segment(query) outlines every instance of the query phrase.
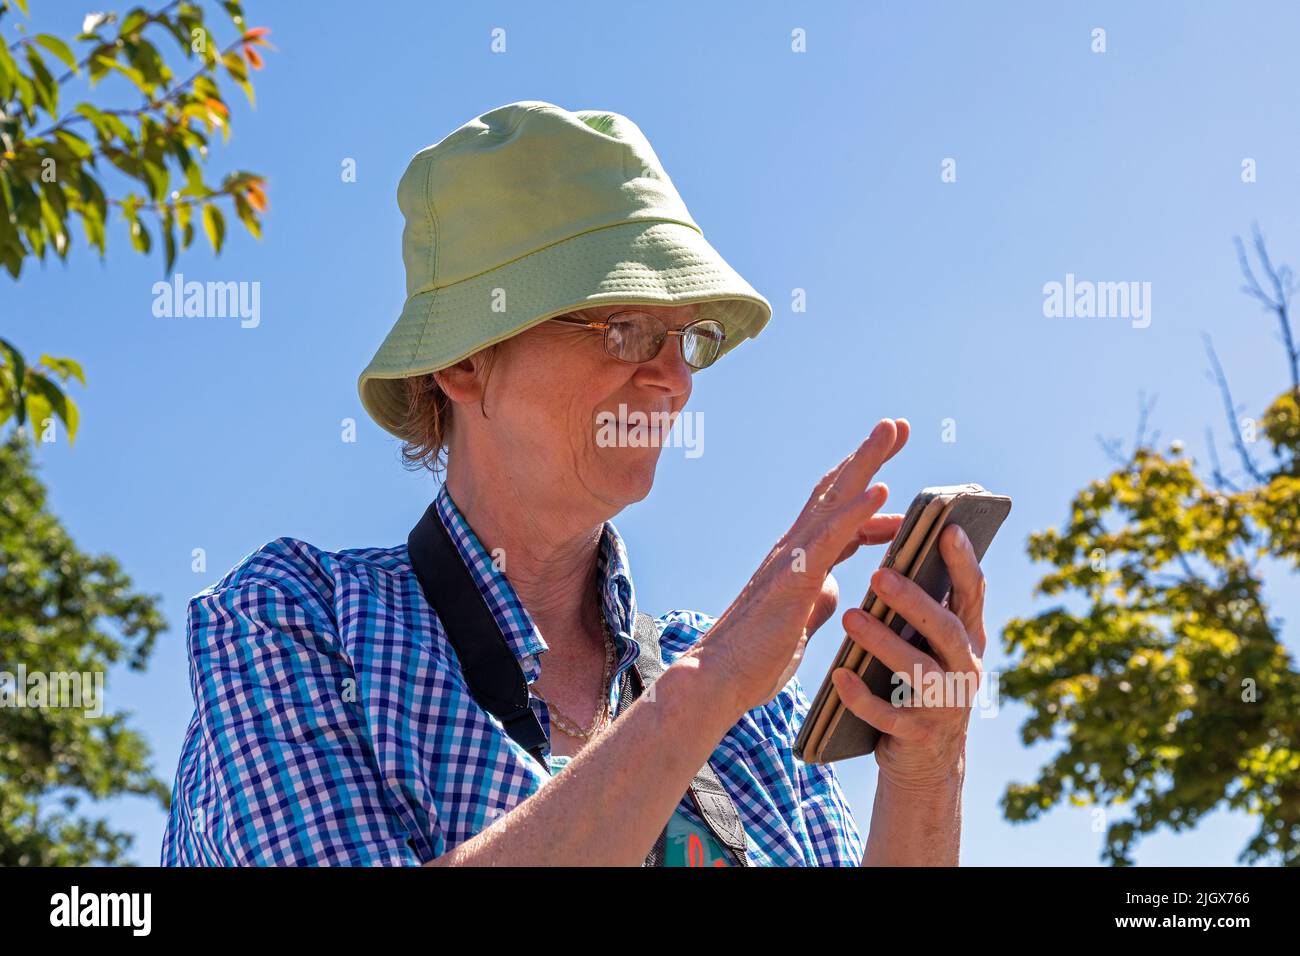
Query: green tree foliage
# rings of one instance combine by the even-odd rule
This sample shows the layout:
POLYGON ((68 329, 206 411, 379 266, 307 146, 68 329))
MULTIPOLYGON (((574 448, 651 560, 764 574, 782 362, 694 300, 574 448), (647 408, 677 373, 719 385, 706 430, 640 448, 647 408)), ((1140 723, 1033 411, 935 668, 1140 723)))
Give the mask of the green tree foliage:
MULTIPOLYGON (((142 671, 156 637, 165 628, 155 597, 138 594, 113 558, 82 553, 46 507, 44 488, 33 473, 30 448, 15 428, 0 445, 0 704, 0 865, 75 865, 120 863, 132 842, 130 835, 112 830, 105 819, 87 817, 82 810, 84 802, 128 794, 142 795, 166 804, 167 787, 149 771, 149 748, 141 735, 127 726, 128 713, 104 707, 102 716, 87 716, 84 708, 35 706, 29 696, 17 707, 19 673, 106 673, 115 664, 142 671)), ((107 700, 113 700, 111 679, 105 681, 107 700)))
POLYGON ((0 426, 12 418, 20 429, 30 421, 38 427, 53 415, 63 422, 70 442, 75 442, 79 421, 79 414, 76 404, 60 385, 75 377, 84 387, 85 379, 81 366, 75 360, 42 355, 37 364, 29 366, 15 347, 0 337, 0 426))
MULTIPOLYGON (((135 250, 148 255, 160 243, 165 272, 194 240, 197 221, 217 255, 225 242, 225 205, 256 238, 267 204, 263 177, 234 170, 216 182, 204 175, 213 134, 229 139, 231 114, 221 84, 235 84, 253 102, 250 71, 262 68, 267 28, 248 26, 239 2, 224 0, 228 38, 220 41, 199 3, 174 1, 158 9, 88 14, 71 40, 26 29, 27 0, 0 0, 0 263, 15 281, 29 259, 68 255, 77 223, 88 246, 105 255, 112 217, 118 218, 135 250), (111 96, 137 95, 138 103, 93 102, 85 95, 115 88, 111 96)), ((149 770, 149 749, 122 712, 93 713, 27 695, 21 674, 105 674, 117 664, 141 671, 164 624, 153 597, 139 595, 112 557, 82 554, 48 510, 23 436, 29 423, 35 438, 52 418, 60 419, 72 440, 77 433, 77 407, 62 387, 73 379, 86 384, 77 361, 45 355, 32 364, 6 339, 0 338, 0 425, 15 425, 0 445, 0 704, 0 865, 120 863, 132 839, 80 811, 84 802, 133 793, 166 802, 167 789, 149 770)))
MULTIPOLYGON (((220 252, 226 235, 226 204, 249 232, 260 238, 261 216, 268 206, 263 176, 236 170, 215 181, 204 176, 211 138, 219 131, 224 142, 230 136, 230 113, 221 84, 235 84, 254 102, 250 73, 264 65, 259 48, 269 48, 266 27, 248 27, 239 2, 222 2, 232 36, 223 43, 196 2, 172 2, 153 13, 137 6, 124 14, 94 13, 85 16, 80 33, 69 40, 47 33, 31 34, 16 14, 28 12, 26 0, 0 0, 0 264, 16 280, 29 258, 67 257, 78 222, 86 243, 104 256, 114 215, 119 220, 134 249, 145 254, 161 243, 165 271, 171 270, 179 251, 190 247, 199 224, 216 254, 220 252), (115 84, 98 85, 109 76, 118 78, 116 95, 139 96, 137 105, 97 104, 72 92, 99 93, 115 84), (175 68, 163 56, 170 49, 175 68)), ((60 387, 70 377, 83 378, 65 359, 48 359, 28 366, 7 341, 0 350, 0 370, 5 388, 0 421, 37 411, 54 412, 74 432, 75 408, 60 387), (28 396, 35 387, 35 409, 28 396)), ((43 419, 26 414, 38 428, 43 419)))
POLYGON ((1134 453, 1106 478, 1092 482, 1074 497, 1066 527, 1031 534, 1029 556, 1052 565, 1035 588, 1040 595, 1069 595, 1074 601, 1007 624, 1002 639, 1014 666, 1002 676, 1001 691, 1031 709, 1020 735, 1026 744, 1049 742, 1060 746, 1031 784, 1011 784, 1002 798, 1005 816, 1012 821, 1032 821, 1060 802, 1103 808, 1107 824, 1104 860, 1126 866, 1139 839, 1161 827, 1186 831, 1218 806, 1244 810, 1259 819, 1259 829, 1241 852, 1241 861, 1300 865, 1300 675, 1280 639, 1282 624, 1269 614, 1259 564, 1266 556, 1300 569, 1300 396, 1288 306, 1292 289, 1289 270, 1273 268, 1257 232, 1256 247, 1272 285, 1267 293, 1256 283, 1242 251, 1247 288, 1280 319, 1294 384, 1271 404, 1258 423, 1239 418, 1211 348, 1246 482, 1223 474, 1210 436, 1211 473, 1205 481, 1177 441, 1160 452, 1139 439, 1134 453), (1271 465, 1256 464, 1250 446, 1259 439, 1269 447, 1271 465))

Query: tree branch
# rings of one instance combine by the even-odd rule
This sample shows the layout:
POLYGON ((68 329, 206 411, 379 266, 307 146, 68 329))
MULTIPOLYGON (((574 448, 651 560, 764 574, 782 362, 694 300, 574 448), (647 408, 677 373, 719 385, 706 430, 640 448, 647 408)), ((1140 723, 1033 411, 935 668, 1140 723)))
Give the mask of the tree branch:
POLYGON ((1240 426, 1236 420, 1237 409, 1232 400, 1230 388, 1208 333, 1204 338, 1206 350, 1212 364, 1214 376, 1218 384, 1235 447, 1247 472, 1253 479, 1261 484, 1266 483, 1266 479, 1259 470, 1251 458, 1242 438, 1240 426))
POLYGON ((1205 431, 1207 446, 1212 466, 1211 473, 1216 489, 1221 491, 1226 490, 1235 493, 1240 490, 1235 484, 1228 479, 1222 469, 1212 429, 1207 425, 1205 431))
POLYGON ((1295 291, 1294 276, 1291 269, 1285 266, 1274 267, 1268 254, 1265 240, 1256 222, 1252 227, 1254 249, 1272 289, 1271 293, 1265 292, 1254 274, 1243 242, 1240 237, 1233 237, 1239 264, 1246 282, 1242 291, 1259 301, 1265 308, 1277 316, 1291 376, 1292 388, 1300 393, 1300 348, 1297 344, 1293 333, 1289 311, 1289 302, 1295 291))
POLYGON ((1154 396, 1148 401, 1144 391, 1140 391, 1138 396, 1139 410, 1138 422, 1134 442, 1133 453, 1124 455, 1122 441, 1117 438, 1106 438, 1098 433, 1095 437, 1102 451, 1119 466, 1126 467, 1130 464, 1140 448, 1153 446, 1158 439, 1160 432, 1154 432, 1148 441, 1146 433, 1150 413, 1158 400, 1158 396, 1154 396))

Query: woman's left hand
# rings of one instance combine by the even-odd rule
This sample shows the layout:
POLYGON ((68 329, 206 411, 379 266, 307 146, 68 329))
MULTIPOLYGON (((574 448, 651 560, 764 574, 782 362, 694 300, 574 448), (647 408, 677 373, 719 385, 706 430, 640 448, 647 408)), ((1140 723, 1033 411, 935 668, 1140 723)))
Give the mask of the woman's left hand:
POLYGON ((877 619, 855 607, 842 616, 847 635, 911 684, 911 706, 898 706, 875 696, 852 670, 839 668, 832 677, 842 702, 853 713, 883 733, 875 752, 882 778, 905 790, 924 790, 945 782, 959 782, 964 772, 964 752, 969 716, 982 676, 981 660, 987 640, 983 620, 985 579, 965 533, 956 525, 945 529, 938 544, 953 583, 948 608, 941 605, 910 580, 888 569, 878 569, 871 582, 876 595, 928 640, 933 654, 928 654, 905 641, 877 619), (916 686, 918 672, 922 683, 916 686))

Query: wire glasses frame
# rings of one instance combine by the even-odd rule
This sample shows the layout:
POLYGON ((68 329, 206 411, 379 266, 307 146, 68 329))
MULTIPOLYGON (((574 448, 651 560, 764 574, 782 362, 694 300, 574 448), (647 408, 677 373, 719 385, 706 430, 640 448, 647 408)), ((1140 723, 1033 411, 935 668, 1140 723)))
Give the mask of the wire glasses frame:
POLYGON ((613 314, 604 321, 589 321, 573 316, 558 316, 551 320, 603 332, 605 352, 617 360, 632 364, 639 364, 652 360, 658 355, 669 335, 680 337, 683 358, 692 369, 699 370, 709 367, 718 358, 726 338, 724 326, 718 320, 705 318, 693 320, 678 330, 670 329, 657 317, 649 313, 632 310, 613 314))

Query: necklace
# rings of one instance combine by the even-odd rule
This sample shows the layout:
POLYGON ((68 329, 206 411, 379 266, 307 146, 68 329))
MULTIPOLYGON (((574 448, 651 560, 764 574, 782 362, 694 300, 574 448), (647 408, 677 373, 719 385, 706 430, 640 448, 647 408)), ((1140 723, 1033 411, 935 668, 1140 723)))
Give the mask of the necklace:
POLYGON ((614 641, 603 612, 600 617, 605 645, 605 660, 599 690, 599 705, 590 725, 584 730, 567 717, 538 691, 534 689, 533 693, 547 704, 551 723, 562 732, 569 736, 581 739, 589 739, 603 724, 608 713, 609 682, 611 678, 614 658, 614 641))

